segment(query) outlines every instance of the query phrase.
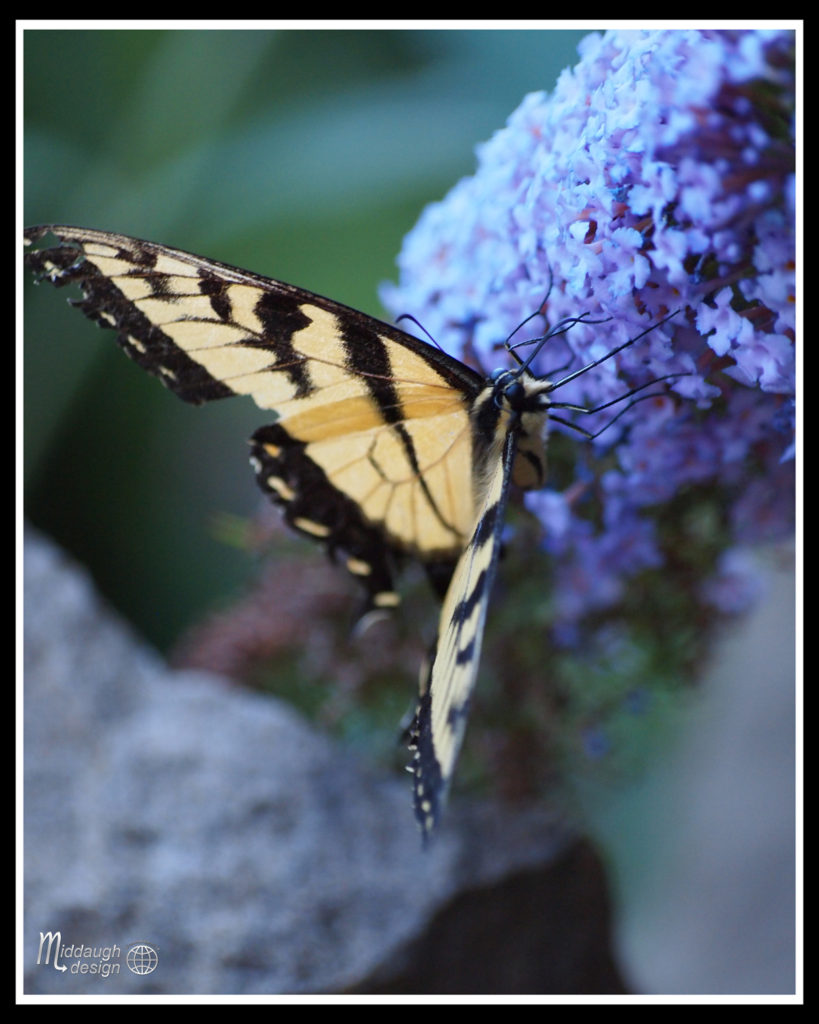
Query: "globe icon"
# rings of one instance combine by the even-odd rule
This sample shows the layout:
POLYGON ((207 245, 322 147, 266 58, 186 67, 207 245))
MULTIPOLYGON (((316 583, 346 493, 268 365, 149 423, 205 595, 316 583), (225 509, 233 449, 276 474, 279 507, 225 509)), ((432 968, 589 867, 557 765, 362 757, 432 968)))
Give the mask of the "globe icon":
POLYGON ((158 956, 155 950, 149 945, 140 943, 133 946, 129 949, 126 958, 126 962, 129 969, 134 973, 138 975, 147 975, 153 972, 156 968, 158 964, 158 956))

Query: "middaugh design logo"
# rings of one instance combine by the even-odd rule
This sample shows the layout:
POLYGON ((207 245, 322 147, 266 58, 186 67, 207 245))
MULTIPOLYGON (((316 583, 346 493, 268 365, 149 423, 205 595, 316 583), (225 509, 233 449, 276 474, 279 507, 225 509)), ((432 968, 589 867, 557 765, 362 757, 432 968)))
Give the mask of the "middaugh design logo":
MULTIPOLYGON (((106 946, 91 946, 80 943, 64 944, 60 930, 40 932, 37 964, 51 967, 62 972, 95 975, 105 978, 111 975, 120 973, 123 949, 117 944, 106 946)), ((143 942, 137 942, 126 947, 125 963, 130 971, 139 975, 151 974, 159 964, 156 948, 143 942)))

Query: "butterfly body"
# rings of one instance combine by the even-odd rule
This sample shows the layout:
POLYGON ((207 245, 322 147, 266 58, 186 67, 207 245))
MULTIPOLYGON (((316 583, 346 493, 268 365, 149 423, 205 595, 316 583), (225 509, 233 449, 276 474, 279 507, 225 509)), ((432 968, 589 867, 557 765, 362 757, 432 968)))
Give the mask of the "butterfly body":
POLYGON ((29 247, 49 233, 58 237, 59 245, 28 250, 26 261, 37 274, 58 286, 77 282, 85 297, 75 305, 101 326, 114 329, 125 352, 182 399, 197 404, 238 394, 248 395, 278 418, 253 433, 250 458, 260 486, 282 510, 290 526, 342 556, 349 571, 364 585, 369 608, 387 608, 399 603, 393 585, 396 563, 406 556, 419 558, 443 600, 437 644, 423 681, 413 731, 416 815, 426 836, 436 826, 454 770, 476 679, 489 595, 497 566, 506 500, 511 482, 527 489, 544 485, 550 383, 531 375, 526 366, 500 371, 487 378, 437 348, 355 310, 284 283, 154 243, 90 229, 50 226, 27 230, 29 247))

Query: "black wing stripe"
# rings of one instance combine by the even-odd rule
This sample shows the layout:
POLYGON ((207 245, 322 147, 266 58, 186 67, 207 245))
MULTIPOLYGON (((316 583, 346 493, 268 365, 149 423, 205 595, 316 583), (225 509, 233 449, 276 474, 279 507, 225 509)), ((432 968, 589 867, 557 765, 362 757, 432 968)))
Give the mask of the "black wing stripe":
POLYGON ((423 492, 432 513, 445 528, 451 531, 454 542, 459 538, 457 527, 447 518, 430 491, 419 463, 418 454, 412 436, 404 424, 406 414, 395 384, 395 377, 388 350, 376 331, 368 325, 344 323, 340 321, 339 326, 346 350, 346 365, 350 372, 366 381, 371 394, 385 422, 393 427, 400 441, 411 470, 423 492))

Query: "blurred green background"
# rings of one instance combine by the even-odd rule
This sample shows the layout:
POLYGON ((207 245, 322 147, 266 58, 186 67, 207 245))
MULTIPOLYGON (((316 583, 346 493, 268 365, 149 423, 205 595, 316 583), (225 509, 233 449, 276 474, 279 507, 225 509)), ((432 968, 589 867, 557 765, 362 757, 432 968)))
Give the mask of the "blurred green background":
MULTIPOLYGON (((25 222, 81 224, 162 242, 297 284, 382 317, 376 287, 394 274, 400 243, 423 209, 474 169, 474 147, 498 129, 528 91, 552 88, 561 69, 574 63, 581 31, 495 30, 268 31, 32 30, 24 31, 25 222)), ((222 513, 251 516, 262 499, 248 466, 246 438, 268 418, 248 401, 228 401, 199 409, 182 404, 124 357, 113 340, 65 303, 68 294, 25 281, 25 506, 27 517, 87 564, 105 595, 155 644, 166 650, 185 627, 230 597, 252 573, 251 560, 216 537, 212 521, 222 513)))

